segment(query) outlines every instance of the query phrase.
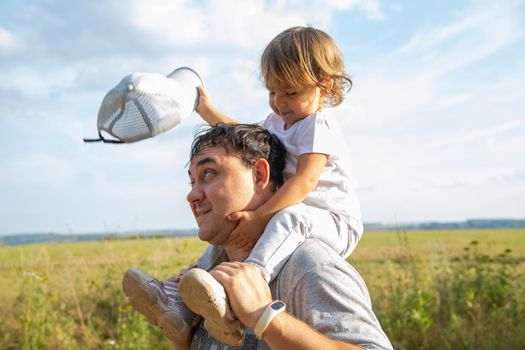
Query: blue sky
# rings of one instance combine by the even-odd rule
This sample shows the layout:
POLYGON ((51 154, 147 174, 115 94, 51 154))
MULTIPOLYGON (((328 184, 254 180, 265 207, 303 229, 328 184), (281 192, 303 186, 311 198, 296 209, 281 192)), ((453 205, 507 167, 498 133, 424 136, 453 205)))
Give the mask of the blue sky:
POLYGON ((193 132, 201 121, 195 113, 173 129, 154 138, 128 145, 84 144, 81 137, 96 136, 96 116, 103 96, 129 72, 169 73, 178 66, 191 66, 200 73, 215 104, 224 112, 244 122, 256 122, 268 114, 267 93, 258 79, 258 58, 270 38, 290 26, 311 24, 328 32, 340 46, 355 86, 336 113, 352 151, 353 169, 361 185, 358 190, 365 222, 406 222, 464 220, 470 218, 525 218, 525 1, 441 1, 437 2, 358 0, 308 1, 216 0, 212 1, 6 1, 0 2, 0 234, 35 232, 100 232, 195 227, 194 221, 185 201, 188 185, 186 164, 193 132))

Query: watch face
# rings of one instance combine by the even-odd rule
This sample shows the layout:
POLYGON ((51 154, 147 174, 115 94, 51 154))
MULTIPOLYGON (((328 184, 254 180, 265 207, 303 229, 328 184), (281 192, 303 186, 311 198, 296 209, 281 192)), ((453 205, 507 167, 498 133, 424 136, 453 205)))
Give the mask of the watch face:
POLYGON ((275 302, 271 304, 271 308, 276 311, 281 309, 286 306, 285 305, 284 302, 280 301, 275 301, 275 302))

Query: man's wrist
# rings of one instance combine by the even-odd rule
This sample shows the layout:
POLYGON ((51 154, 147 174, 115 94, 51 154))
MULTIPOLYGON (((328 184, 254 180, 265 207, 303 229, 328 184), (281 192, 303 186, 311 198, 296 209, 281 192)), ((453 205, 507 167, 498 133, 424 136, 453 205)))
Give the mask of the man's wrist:
POLYGON ((277 300, 271 303, 266 307, 256 323, 254 327, 254 332, 258 339, 262 339, 265 331, 274 318, 280 314, 285 311, 286 305, 283 301, 277 300))

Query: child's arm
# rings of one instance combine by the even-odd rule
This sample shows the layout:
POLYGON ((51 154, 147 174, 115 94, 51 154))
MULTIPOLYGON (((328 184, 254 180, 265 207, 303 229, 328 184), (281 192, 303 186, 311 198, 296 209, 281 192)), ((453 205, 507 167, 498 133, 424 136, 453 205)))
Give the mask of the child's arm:
POLYGON ((237 121, 228 116, 227 116, 216 109, 208 95, 203 86, 198 86, 199 98, 199 102, 196 108, 196 112, 210 125, 215 125, 220 122, 227 123, 237 123, 237 121))
POLYGON ((249 251, 253 247, 264 230, 267 224, 276 212, 282 209, 298 203, 302 202, 317 185, 321 173, 328 160, 327 154, 313 153, 299 155, 297 165, 296 174, 284 183, 284 184, 268 201, 254 211, 243 211, 230 214, 227 218, 233 221, 241 220, 235 230, 231 234, 229 240, 235 244, 249 251))

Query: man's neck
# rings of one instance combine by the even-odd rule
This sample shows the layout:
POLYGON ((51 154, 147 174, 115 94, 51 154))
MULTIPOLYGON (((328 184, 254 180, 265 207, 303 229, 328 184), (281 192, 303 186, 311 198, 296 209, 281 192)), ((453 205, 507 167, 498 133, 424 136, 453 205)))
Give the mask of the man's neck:
POLYGON ((223 247, 228 256, 230 262, 231 261, 243 261, 248 257, 251 252, 251 249, 250 251, 246 251, 241 248, 239 248, 233 244, 229 242, 223 245, 223 247))

